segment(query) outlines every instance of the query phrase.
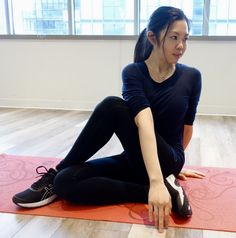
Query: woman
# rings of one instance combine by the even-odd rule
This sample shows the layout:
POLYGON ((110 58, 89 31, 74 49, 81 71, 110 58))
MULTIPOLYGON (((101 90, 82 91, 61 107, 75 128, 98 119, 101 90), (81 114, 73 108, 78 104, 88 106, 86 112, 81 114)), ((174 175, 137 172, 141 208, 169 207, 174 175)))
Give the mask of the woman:
POLYGON ((123 99, 116 97, 107 97, 97 106, 67 156, 56 167, 42 174, 42 178, 33 184, 29 189, 17 194, 13 198, 13 202, 20 206, 27 207, 38 207, 52 202, 57 196, 68 201, 81 204, 92 204, 96 205, 129 202, 140 202, 148 203, 150 220, 154 219, 160 231, 168 227, 169 215, 172 207, 179 215, 186 217, 190 216, 192 212, 185 193, 174 177, 179 176, 186 179, 186 175, 201 178, 205 175, 195 171, 181 171, 184 164, 184 150, 187 146, 192 136, 192 127, 201 90, 201 76, 198 70, 177 63, 180 57, 184 54, 189 33, 189 21, 181 10, 173 7, 159 7, 151 16, 147 27, 140 35, 135 48, 134 62, 125 67, 122 73, 123 85, 123 99), (125 151, 121 154, 89 161, 87 160, 109 141, 114 132, 117 135, 125 151))

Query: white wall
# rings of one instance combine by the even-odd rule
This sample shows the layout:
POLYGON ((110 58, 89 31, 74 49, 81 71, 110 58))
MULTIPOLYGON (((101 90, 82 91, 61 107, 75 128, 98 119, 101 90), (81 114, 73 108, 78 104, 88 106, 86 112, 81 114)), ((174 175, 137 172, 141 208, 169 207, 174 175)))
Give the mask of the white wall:
MULTIPOLYGON (((96 104, 103 98, 108 95, 120 95, 121 85, 121 72, 123 67, 132 61, 133 51, 135 41, 131 40, 22 40, 0 40, 0 106, 15 107, 65 108, 68 109, 93 109, 96 104)), ((236 77, 234 72, 236 68, 236 42, 232 41, 225 42, 215 41, 190 41, 188 49, 184 57, 180 62, 194 66, 202 72, 203 80, 203 88, 202 95, 199 107, 199 113, 216 114, 232 114, 236 115, 236 77)))

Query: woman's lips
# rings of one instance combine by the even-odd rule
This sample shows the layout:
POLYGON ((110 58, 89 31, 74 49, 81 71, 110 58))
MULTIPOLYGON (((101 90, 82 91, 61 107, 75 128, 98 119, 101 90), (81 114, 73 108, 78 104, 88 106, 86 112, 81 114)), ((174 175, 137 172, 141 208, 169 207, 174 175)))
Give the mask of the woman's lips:
POLYGON ((177 59, 181 58, 182 54, 173 54, 175 58, 179 58, 177 59))

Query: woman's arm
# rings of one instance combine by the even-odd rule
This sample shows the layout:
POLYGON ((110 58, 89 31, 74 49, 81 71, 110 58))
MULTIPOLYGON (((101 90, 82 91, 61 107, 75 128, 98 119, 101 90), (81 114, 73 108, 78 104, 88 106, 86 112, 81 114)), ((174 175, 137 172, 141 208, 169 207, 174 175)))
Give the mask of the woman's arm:
POLYGON ((184 129, 183 140, 183 146, 184 150, 185 150, 189 143, 192 137, 193 131, 193 126, 191 125, 184 125, 184 129))
POLYGON ((143 157, 145 165, 149 178, 150 183, 148 203, 149 203, 149 217, 152 222, 152 217, 154 217, 155 223, 159 226, 159 230, 162 231, 164 227, 168 228, 169 216, 171 209, 171 202, 170 195, 166 187, 165 187, 158 156, 156 138, 154 128, 154 124, 153 120, 152 113, 149 107, 139 112, 135 118, 135 122, 138 128, 140 143, 143 157))
POLYGON ((139 112, 135 118, 135 122, 138 128, 140 143, 143 157, 144 161, 147 171, 149 178, 151 184, 153 182, 158 183, 163 183, 163 176, 161 170, 160 164, 158 158, 157 146, 155 134, 154 129, 154 125, 152 115, 150 108, 146 108, 139 112))
MULTIPOLYGON (((201 178, 200 179, 205 177, 205 174, 199 171, 194 170, 190 169, 184 169, 184 167, 180 173, 179 172, 178 178, 182 180, 187 180, 187 177, 197 178, 201 178)), ((183 145, 184 150, 185 150, 189 143, 192 137, 193 131, 193 126, 191 125, 184 125, 183 145)))

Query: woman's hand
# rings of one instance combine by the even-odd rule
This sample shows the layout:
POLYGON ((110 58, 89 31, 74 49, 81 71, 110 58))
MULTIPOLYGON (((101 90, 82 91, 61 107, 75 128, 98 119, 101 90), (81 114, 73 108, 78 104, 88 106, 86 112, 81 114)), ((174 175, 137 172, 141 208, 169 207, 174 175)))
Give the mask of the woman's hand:
POLYGON ((205 174, 199 171, 194 170, 190 169, 181 169, 183 170, 179 173, 178 178, 178 179, 185 180, 186 182, 187 178, 188 177, 197 178, 201 179, 205 177, 205 174))
POLYGON ((171 204, 171 198, 169 193, 164 183, 152 183, 150 184, 149 195, 149 201, 148 199, 149 207, 149 221, 152 222, 154 217, 155 226, 159 228, 159 232, 164 232, 163 228, 167 229, 168 227, 169 221, 169 217, 171 210, 172 205, 171 204))

